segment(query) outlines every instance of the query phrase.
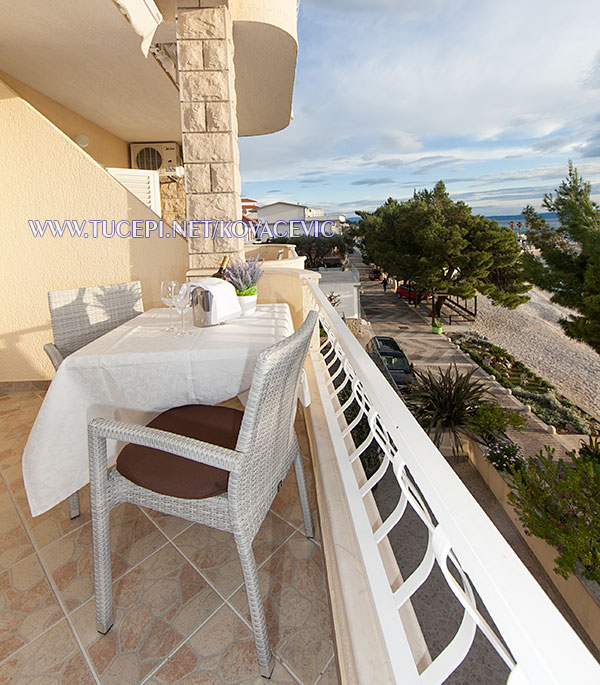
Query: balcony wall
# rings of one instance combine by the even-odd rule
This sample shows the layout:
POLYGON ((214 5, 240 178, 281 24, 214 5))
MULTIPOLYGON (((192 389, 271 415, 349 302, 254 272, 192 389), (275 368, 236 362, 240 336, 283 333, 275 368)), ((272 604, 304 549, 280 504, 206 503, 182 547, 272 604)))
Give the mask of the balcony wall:
POLYGON ((244 250, 246 259, 250 258, 253 259, 258 258, 264 261, 265 268, 270 269, 298 269, 303 270, 305 265, 306 257, 297 255, 294 245, 286 244, 265 243, 260 245, 254 244, 247 244, 244 250), (281 250, 283 250, 283 254, 281 258, 277 258, 281 250))
POLYGON ((89 145, 84 149, 86 153, 92 157, 101 165, 105 167, 126 168, 130 166, 129 146, 127 142, 40 92, 4 72, 0 72, 0 79, 64 133, 72 139, 81 133, 89 138, 89 145))
POLYGON ((145 307, 158 306, 160 281, 164 278, 183 278, 187 264, 187 243, 180 239, 63 238, 33 237, 28 224, 28 219, 56 219, 157 220, 157 216, 115 180, 83 150, 9 87, 0 81, 0 128, 4 137, 0 152, 2 230, 0 236, 0 291, 2 295, 2 314, 0 318, 0 381, 23 381, 47 379, 54 373, 42 347, 52 340, 46 291, 137 280, 141 280, 145 307))

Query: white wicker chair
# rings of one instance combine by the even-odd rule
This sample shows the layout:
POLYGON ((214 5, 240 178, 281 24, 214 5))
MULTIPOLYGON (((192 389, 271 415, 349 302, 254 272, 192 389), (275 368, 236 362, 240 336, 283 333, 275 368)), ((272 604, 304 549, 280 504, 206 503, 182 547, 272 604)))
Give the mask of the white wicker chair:
MULTIPOLYGON (((45 345, 44 349, 56 371, 65 357, 109 331, 143 312, 141 285, 139 281, 125 283, 48 292, 48 298, 54 341, 45 345)), ((79 493, 75 492, 68 500, 70 518, 75 518, 80 515, 79 493)))
POLYGON ((198 405, 177 408, 164 412, 146 427, 96 418, 88 425, 97 630, 105 635, 114 622, 111 567, 109 513, 112 507, 125 501, 233 533, 243 571, 260 672, 264 677, 271 677, 274 661, 268 637, 252 543, 290 466, 294 463, 307 538, 313 537, 313 528, 299 448, 293 426, 300 376, 317 316, 312 310, 299 331, 259 354, 245 411, 198 405), (106 439, 130 442, 119 454, 116 468, 108 471, 106 439), (164 429, 177 423, 181 430, 169 433, 164 429), (202 436, 212 432, 211 441, 202 436))

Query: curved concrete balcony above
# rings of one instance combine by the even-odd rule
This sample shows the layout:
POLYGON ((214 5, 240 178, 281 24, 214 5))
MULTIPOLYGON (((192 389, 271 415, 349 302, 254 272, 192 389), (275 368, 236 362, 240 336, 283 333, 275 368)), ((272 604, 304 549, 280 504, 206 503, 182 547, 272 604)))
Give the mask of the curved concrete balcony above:
POLYGON ((229 0, 233 21, 234 52, 239 136, 249 136, 273 133, 289 125, 292 113, 292 100, 298 48, 297 33, 297 0, 229 0))
MULTIPOLYGON (((276 132, 289 125, 292 114, 292 101, 298 49, 297 30, 297 0, 228 0, 233 22, 235 79, 237 102, 238 134, 242 136, 252 136, 276 132)), ((163 23, 158 27, 154 39, 155 43, 173 43, 176 39, 176 0, 154 0, 163 15, 163 23)))

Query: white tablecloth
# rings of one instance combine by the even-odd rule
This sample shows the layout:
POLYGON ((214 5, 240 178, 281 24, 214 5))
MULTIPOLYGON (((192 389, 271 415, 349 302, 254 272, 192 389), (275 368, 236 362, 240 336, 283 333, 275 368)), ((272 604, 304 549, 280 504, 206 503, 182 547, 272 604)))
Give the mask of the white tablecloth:
MULTIPOLYGON (((192 403, 216 404, 236 396, 249 389, 258 353, 292 333, 293 327, 288 306, 284 304, 258 305, 255 315, 241 318, 211 328, 194 328, 191 323, 191 311, 187 315, 192 335, 178 337, 164 330, 168 322, 167 309, 151 310, 109 332, 66 358, 60 366, 50 386, 30 434, 23 456, 23 475, 32 515, 39 515, 57 504, 89 482, 87 436, 87 425, 92 418, 100 417, 144 424, 166 409, 192 403)), ((116 444, 109 455, 113 462, 118 450, 116 444)))

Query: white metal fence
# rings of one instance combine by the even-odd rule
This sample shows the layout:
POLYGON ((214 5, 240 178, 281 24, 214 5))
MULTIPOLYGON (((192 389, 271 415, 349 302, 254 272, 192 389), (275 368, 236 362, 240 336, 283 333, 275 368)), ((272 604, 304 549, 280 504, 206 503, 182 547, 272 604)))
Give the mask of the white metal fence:
POLYGON ((396 682, 430 685, 444 682, 468 655, 477 633, 483 634, 506 665, 509 684, 563 685, 600 683, 600 667, 450 467, 327 300, 319 288, 311 283, 312 298, 320 316, 320 349, 311 352, 317 383, 347 500, 396 682), (400 608, 410 604, 437 564, 447 585, 462 607, 462 619, 454 636, 428 665, 417 668, 400 608), (426 529, 426 549, 417 568, 403 579, 391 572, 385 553, 389 536, 412 508, 426 529), (394 474, 399 492, 397 505, 384 520, 374 515, 373 486, 394 474), (373 474, 367 479, 360 459, 374 450, 378 453, 373 474), (491 616, 492 626, 483 614, 491 616))

